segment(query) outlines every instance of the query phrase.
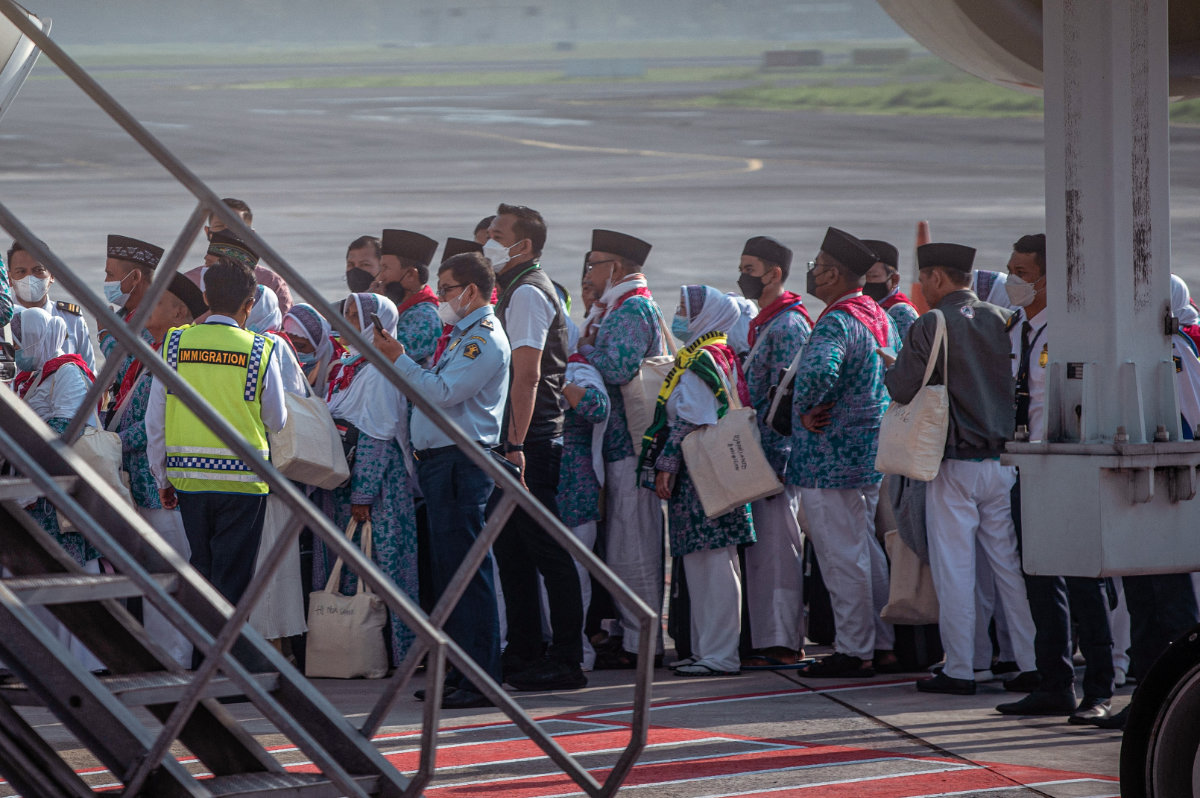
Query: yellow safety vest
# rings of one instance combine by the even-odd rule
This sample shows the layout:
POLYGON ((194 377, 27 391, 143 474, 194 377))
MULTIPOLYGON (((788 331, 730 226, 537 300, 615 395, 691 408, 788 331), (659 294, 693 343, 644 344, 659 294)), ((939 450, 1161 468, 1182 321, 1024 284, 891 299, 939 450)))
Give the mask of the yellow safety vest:
MULTIPOLYGON (((270 459, 267 433, 261 418, 261 395, 266 368, 275 343, 264 336, 225 324, 213 323, 174 328, 168 332, 162 354, 168 364, 259 452, 264 460, 270 459)), ((169 390, 166 396, 165 431, 167 477, 172 485, 180 492, 213 492, 247 494, 268 494, 268 485, 213 432, 169 390)))

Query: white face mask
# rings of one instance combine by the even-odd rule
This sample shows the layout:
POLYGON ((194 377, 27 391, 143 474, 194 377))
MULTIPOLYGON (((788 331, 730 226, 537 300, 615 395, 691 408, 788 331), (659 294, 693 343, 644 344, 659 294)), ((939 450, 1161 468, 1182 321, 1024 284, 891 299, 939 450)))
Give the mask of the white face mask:
POLYGON ((506 248, 497 241, 493 239, 489 239, 483 246, 483 253, 490 263, 494 270, 498 270, 508 263, 512 257, 509 253, 510 248, 506 248))
POLYGON ((1037 294, 1036 283, 1029 283, 1011 273, 1006 280, 1005 288, 1010 302, 1017 307, 1026 307, 1033 302, 1037 294))
POLYGON ((444 325, 455 325, 462 319, 463 315, 459 309, 453 306, 460 302, 462 298, 462 294, 455 300, 441 302, 437 308, 437 314, 444 325))
POLYGON ((29 275, 13 283, 17 297, 21 302, 30 303, 39 303, 47 295, 50 277, 40 278, 33 275, 29 275))

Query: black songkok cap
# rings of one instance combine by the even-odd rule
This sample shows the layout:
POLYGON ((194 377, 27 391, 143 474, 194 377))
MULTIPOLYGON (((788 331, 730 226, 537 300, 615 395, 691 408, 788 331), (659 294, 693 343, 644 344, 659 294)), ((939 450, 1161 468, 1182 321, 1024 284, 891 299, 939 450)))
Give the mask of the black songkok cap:
POLYGON ((483 247, 475 241, 451 237, 446 240, 441 261, 443 263, 450 258, 460 254, 471 253, 483 253, 483 247))
POLYGON ((745 243, 742 254, 760 259, 780 266, 789 270, 793 255, 792 250, 783 245, 775 239, 767 236, 758 236, 748 239, 745 243))
POLYGON ((609 230, 593 229, 591 250, 614 254, 632 261, 642 267, 653 245, 633 236, 609 230))
POLYGON ((950 243, 928 243, 917 248, 916 254, 919 269, 934 267, 938 266, 955 269, 964 272, 971 272, 976 250, 967 246, 950 243))
POLYGON ((898 270, 898 249, 893 245, 885 241, 879 240, 863 240, 862 243, 868 247, 875 255, 877 260, 886 264, 892 268, 898 270))
POLYGON ((259 257, 246 243, 226 230, 213 232, 209 243, 208 254, 224 257, 241 263, 253 269, 257 265, 259 257))
POLYGON ((208 311, 208 307, 204 299, 202 291, 190 278, 176 272, 166 290, 183 302, 195 319, 208 311))
POLYGON ((152 269, 156 268, 164 253, 162 248, 140 240, 120 235, 109 235, 107 239, 107 257, 146 266, 152 269))
POLYGON ((854 236, 837 228, 829 227, 820 249, 859 276, 865 275, 876 261, 876 255, 863 242, 854 236))
POLYGON ((428 265, 432 262, 438 248, 438 241, 421 234, 409 230, 386 229, 382 231, 381 244, 381 254, 390 255, 424 265, 428 265))

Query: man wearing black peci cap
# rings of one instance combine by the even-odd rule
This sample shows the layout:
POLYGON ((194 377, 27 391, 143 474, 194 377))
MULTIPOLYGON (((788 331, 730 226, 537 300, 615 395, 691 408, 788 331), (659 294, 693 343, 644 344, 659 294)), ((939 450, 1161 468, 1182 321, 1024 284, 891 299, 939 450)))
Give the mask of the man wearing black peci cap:
MULTIPOLYGON (((558 516, 557 493, 561 463, 565 400, 563 392, 567 359, 567 330, 565 316, 553 284, 539 263, 546 239, 546 225, 540 212, 524 206, 501 204, 488 228, 489 238, 482 249, 496 270, 499 295, 495 312, 512 346, 510 386, 500 449, 521 472, 521 478, 535 498, 553 515, 558 516)), ((522 510, 516 510, 493 545, 504 595, 508 642, 502 661, 505 680, 519 690, 577 689, 588 683, 581 670, 583 613, 580 584, 571 555, 522 510), (552 639, 548 649, 542 640, 539 573, 547 590, 552 639)))
MULTIPOLYGON (((210 217, 208 230, 209 245, 202 266, 190 270, 184 274, 203 290, 205 290, 203 276, 207 268, 214 263, 218 257, 225 257, 248 265, 254 272, 256 283, 272 290, 276 295, 281 315, 285 316, 290 310, 293 303, 289 287, 282 277, 271 269, 259 262, 259 255, 245 242, 226 228, 214 217, 210 217)), ((249 226, 252 218, 248 208, 238 200, 226 199, 225 203, 238 212, 249 226), (229 203, 240 203, 244 210, 229 203)))
POLYGON ((876 538, 874 520, 882 476, 874 468, 879 429, 888 398, 883 382, 884 365, 877 350, 900 347, 894 324, 874 300, 861 294, 866 274, 876 261, 875 255, 856 237, 835 228, 829 228, 816 258, 807 272, 807 292, 826 303, 801 357, 794 381, 793 410, 793 455, 788 464, 788 483, 799 485, 810 534, 832 602, 836 630, 835 653, 801 671, 809 677, 873 677, 873 659, 893 649, 893 628, 878 617, 888 595, 887 561, 876 538))
MULTIPOLYGON (((107 239, 104 291, 105 298, 124 319, 127 323, 139 305, 154 276, 154 271, 165 252, 162 248, 138 239, 120 235, 109 235, 107 239)), ((110 358, 117 344, 116 338, 103 326, 97 330, 98 344, 105 358, 110 358)), ((118 388, 134 360, 134 356, 126 351, 123 363, 118 370, 112 389, 118 388)), ((148 333, 142 329, 141 336, 149 343, 153 343, 148 333)))
POLYGON ((410 357, 420 365, 428 365, 434 354, 443 326, 437 314, 438 299, 428 286, 429 268, 439 247, 437 241, 419 233, 405 230, 386 229, 382 232, 380 270, 369 290, 385 295, 396 303, 399 316, 396 337, 405 347, 410 357))
POLYGON ((898 333, 903 344, 908 330, 919 315, 917 310, 910 298, 900 291, 899 254, 897 248, 888 242, 880 240, 863 240, 864 244, 875 253, 877 261, 867 273, 863 293, 878 302, 896 324, 898 333))
POLYGON ((884 378, 893 401, 910 404, 921 387, 931 358, 934 366, 929 383, 947 385, 950 419, 944 454, 938 474, 927 486, 926 521, 930 566, 939 602, 939 628, 946 659, 942 672, 915 684, 920 692, 975 694, 974 655, 976 628, 976 555, 986 556, 993 574, 998 606, 1003 606, 1015 659, 1021 672, 1034 670, 1034 627, 1022 574, 1009 498, 1016 479, 1015 469, 999 462, 1007 440, 1011 440, 1014 424, 1007 326, 1011 313, 979 299, 970 288, 975 249, 957 244, 931 243, 917 248, 919 278, 924 298, 945 318, 946 363, 943 367, 942 348, 932 349, 938 324, 935 312, 923 315, 912 325, 906 344, 884 378))
MULTIPOLYGON (((606 489, 605 555, 608 566, 650 607, 657 610, 663 605, 663 521, 661 504, 655 492, 640 485, 637 470, 638 459, 631 436, 621 387, 633 381, 644 359, 665 354, 662 313, 654 301, 642 271, 652 245, 633 236, 599 228, 592 233, 591 249, 585 262, 586 278, 598 298, 588 315, 579 345, 579 353, 601 373, 610 397, 610 415, 603 446, 606 489)), ((619 607, 622 634, 615 635, 613 644, 597 651, 596 669, 636 668, 638 656, 662 657, 662 628, 657 628, 654 652, 638 651, 639 620, 619 607)), ((633 430, 639 441, 643 430, 633 430)))
MULTIPOLYGON (((801 491, 797 485, 785 485, 785 493, 751 504, 757 541, 745 549, 745 595, 754 657, 742 660, 743 667, 764 668, 794 665, 802 655, 805 630, 803 599, 803 578, 800 556, 802 541, 798 515, 801 491)), ((747 339, 749 350, 743 365, 750 399, 758 415, 760 436, 765 454, 779 478, 784 479, 791 450, 790 438, 780 435, 764 422, 771 402, 769 390, 807 340, 813 325, 800 295, 784 289, 793 257, 793 251, 771 237, 757 236, 746 241, 739 262, 738 285, 745 297, 757 303, 761 311, 750 321, 747 339)))

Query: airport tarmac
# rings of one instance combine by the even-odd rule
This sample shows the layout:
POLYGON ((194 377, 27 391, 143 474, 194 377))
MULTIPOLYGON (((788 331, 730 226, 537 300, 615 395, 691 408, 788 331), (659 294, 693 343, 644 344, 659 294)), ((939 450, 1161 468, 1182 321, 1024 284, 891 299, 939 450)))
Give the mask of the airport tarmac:
MULTIPOLYGON (((814 254, 827 224, 897 243, 908 268, 915 221, 929 219, 935 238, 976 245, 979 267, 1002 268, 1015 238, 1044 228, 1041 120, 896 117, 687 107, 680 102, 742 83, 651 84, 557 83, 536 86, 277 90, 230 89, 229 84, 328 73, 329 67, 224 67, 104 70, 100 81, 218 195, 244 197, 255 209, 255 228, 329 299, 341 296, 344 246, 356 236, 389 227, 413 228, 438 238, 469 236, 475 222, 504 200, 540 208, 550 224, 544 264, 555 279, 574 287, 593 226, 623 229, 655 244, 646 269, 652 287, 668 306, 683 282, 706 282, 732 291, 742 240, 754 234, 773 234, 796 249, 797 274, 814 254)), ((956 795, 1088 797, 1115 795, 1120 733, 1068 726, 1061 719, 1002 718, 992 708, 1013 696, 991 683, 973 697, 923 696, 910 685, 916 675, 847 683, 804 682, 788 671, 703 680, 681 679, 656 671, 650 745, 624 794, 659 796, 901 796, 956 795)), ((122 233, 169 245, 196 203, 68 84, 40 69, 0 125, 0 199, 99 290, 106 233, 122 233)), ((446 714, 449 742, 432 795, 573 795, 544 757, 510 740, 514 732, 495 711, 446 714)), ((537 717, 550 718, 597 769, 614 760, 631 695, 627 673, 595 673, 586 691, 522 696, 521 704, 537 717)), ((1196 283, 1200 268, 1200 130, 1173 128, 1173 243, 1176 271, 1196 283)), ((388 719, 383 744, 404 767, 419 705, 404 698, 388 719)), ((324 682, 321 688, 352 718, 363 718, 378 685, 367 682, 324 682)), ((273 732, 252 706, 230 708, 270 745, 273 732)), ((71 748, 48 715, 35 717, 56 743, 71 748)), ((198 264, 204 248, 196 244, 186 265, 198 264)), ((95 765, 75 756, 76 768, 95 765)))

